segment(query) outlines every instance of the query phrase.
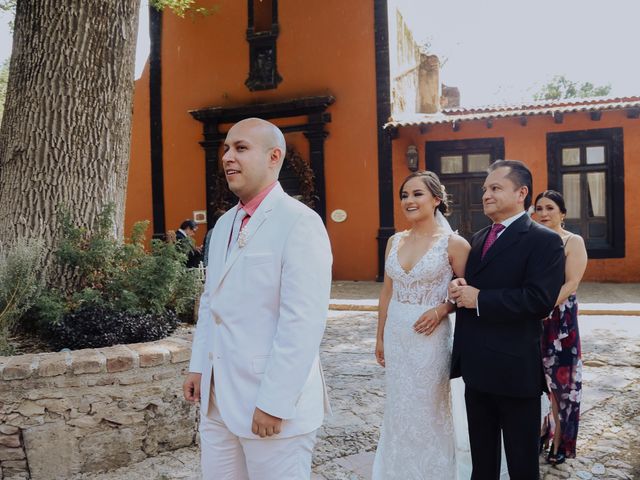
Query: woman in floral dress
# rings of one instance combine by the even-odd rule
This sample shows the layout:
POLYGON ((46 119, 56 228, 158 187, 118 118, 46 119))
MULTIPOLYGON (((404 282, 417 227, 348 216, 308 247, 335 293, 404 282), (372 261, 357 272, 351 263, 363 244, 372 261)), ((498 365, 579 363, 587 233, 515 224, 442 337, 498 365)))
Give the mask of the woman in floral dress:
POLYGON ((578 304, 575 293, 585 271, 587 263, 587 254, 583 238, 564 229, 564 219, 567 213, 563 196, 559 192, 548 190, 538 195, 535 202, 535 213, 537 221, 555 231, 562 237, 565 247, 565 282, 561 289, 555 308, 543 322, 543 333, 541 343, 543 361, 546 380, 549 388, 552 411, 545 422, 542 445, 552 442, 547 458, 548 462, 554 464, 564 463, 565 459, 575 457, 579 419, 582 382, 582 371, 581 350, 578 323, 578 304))

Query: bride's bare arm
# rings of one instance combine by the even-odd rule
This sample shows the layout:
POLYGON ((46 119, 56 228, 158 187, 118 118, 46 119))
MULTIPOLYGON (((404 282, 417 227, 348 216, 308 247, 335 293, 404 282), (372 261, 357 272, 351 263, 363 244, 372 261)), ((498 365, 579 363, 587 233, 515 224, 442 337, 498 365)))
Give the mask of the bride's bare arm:
MULTIPOLYGON (((455 300, 457 296, 454 293, 458 286, 462 286, 467 284, 464 277, 466 264, 471 248, 468 242, 462 237, 456 234, 450 236, 448 247, 448 252, 449 262, 454 273, 454 277, 449 286, 449 298, 455 300)), ((456 308, 452 305, 448 307, 449 313, 456 308)))
POLYGON ((448 244, 448 255, 450 264, 456 278, 464 278, 466 264, 471 248, 470 244, 462 237, 456 234, 450 236, 448 244))
MULTIPOLYGON (((385 271, 384 278, 384 282, 380 293, 378 311, 378 322, 375 353, 376 359, 381 366, 385 367, 384 354, 384 329, 386 321, 388 307, 392 293, 392 281, 385 271)), ((388 241, 385 254, 385 262, 390 250, 393 237, 391 237, 388 241)))

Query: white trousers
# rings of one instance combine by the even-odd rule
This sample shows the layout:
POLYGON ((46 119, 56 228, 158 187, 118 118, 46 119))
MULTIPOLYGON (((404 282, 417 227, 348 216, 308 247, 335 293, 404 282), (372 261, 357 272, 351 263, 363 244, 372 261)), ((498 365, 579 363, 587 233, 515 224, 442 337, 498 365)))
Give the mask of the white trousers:
POLYGON ((202 414, 200 424, 201 460, 202 476, 203 480, 309 480, 311 473, 311 458, 316 439, 316 431, 288 438, 262 438, 251 439, 238 437, 228 430, 221 417, 217 407, 213 401, 207 415, 202 414))

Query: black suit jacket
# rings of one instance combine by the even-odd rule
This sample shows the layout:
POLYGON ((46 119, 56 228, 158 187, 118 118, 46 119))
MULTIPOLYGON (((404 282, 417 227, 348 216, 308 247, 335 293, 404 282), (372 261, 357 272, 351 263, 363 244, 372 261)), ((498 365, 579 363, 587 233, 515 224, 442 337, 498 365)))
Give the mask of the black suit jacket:
POLYGON ((472 237, 472 248, 466 265, 465 276, 467 284, 480 289, 478 300, 480 316, 472 309, 461 308, 457 309, 452 360, 451 378, 462 376, 466 385, 482 392, 515 397, 528 397, 539 396, 546 388, 543 375, 540 346, 542 319, 548 315, 553 308, 564 280, 564 251, 561 237, 549 229, 534 222, 525 214, 509 226, 500 236, 481 260, 481 252, 490 227, 485 228, 472 237))
POLYGON ((176 243, 181 245, 182 251, 187 254, 187 261, 186 266, 189 268, 193 268, 197 267, 202 259, 202 255, 197 251, 194 245, 193 240, 180 231, 178 230, 176 233, 176 243))

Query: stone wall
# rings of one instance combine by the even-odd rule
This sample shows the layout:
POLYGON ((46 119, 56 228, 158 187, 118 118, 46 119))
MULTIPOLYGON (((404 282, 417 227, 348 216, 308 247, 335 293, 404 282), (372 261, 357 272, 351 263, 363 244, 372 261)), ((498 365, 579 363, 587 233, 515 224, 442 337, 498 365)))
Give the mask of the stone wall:
POLYGON ((137 462, 161 452, 192 445, 196 439, 197 408, 182 399, 182 376, 187 369, 191 350, 191 338, 175 336, 160 341, 62 353, 34 354, 0 358, 0 479, 64 479, 78 473, 104 471, 137 462))
POLYGON ((437 113, 441 109, 440 70, 440 63, 437 56, 428 54, 416 41, 400 10, 395 6, 395 21, 390 20, 389 24, 391 96, 391 114, 393 118, 409 113, 437 113))
POLYGON ((392 101, 391 110, 392 116, 418 111, 419 99, 418 69, 420 64, 420 47, 415 41, 412 33, 400 12, 396 7, 395 12, 395 19, 389 18, 390 64, 391 90, 392 101))

